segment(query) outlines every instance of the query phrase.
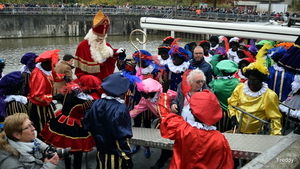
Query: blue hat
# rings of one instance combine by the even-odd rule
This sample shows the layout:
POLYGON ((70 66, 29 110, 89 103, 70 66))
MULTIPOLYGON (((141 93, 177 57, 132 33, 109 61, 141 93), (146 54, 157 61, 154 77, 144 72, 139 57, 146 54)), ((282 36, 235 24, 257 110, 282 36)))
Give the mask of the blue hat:
POLYGON ((181 57, 184 58, 185 61, 188 61, 189 59, 188 52, 183 48, 176 45, 175 45, 170 49, 171 50, 167 53, 173 58, 175 54, 176 54, 181 57))
POLYGON ((6 102, 5 104, 4 100, 6 96, 4 96, 5 92, 6 92, 7 88, 14 84, 18 84, 18 83, 22 82, 22 76, 20 71, 16 71, 9 73, 2 77, 2 79, 0 81, 0 116, 5 117, 5 112, 6 102))
POLYGON ((29 52, 29 53, 24 54, 22 57, 20 62, 25 65, 26 65, 26 68, 24 69, 28 69, 31 63, 35 63, 35 60, 38 56, 34 53, 29 52))
POLYGON ((135 51, 133 55, 132 56, 134 60, 138 63, 140 62, 140 60, 145 62, 146 67, 147 66, 151 65, 156 69, 160 69, 164 68, 159 66, 159 62, 156 56, 154 56, 149 52, 146 50, 138 50, 140 51, 135 51))
POLYGON ((4 75, 0 81, 0 88, 6 88, 13 84, 17 84, 22 81, 23 81, 22 78, 21 72, 19 71, 16 71, 12 72, 8 74, 5 75, 5 77, 4 75))
POLYGON ((280 46, 280 47, 273 48, 269 50, 268 51, 268 55, 276 62, 278 62, 283 56, 287 51, 288 50, 284 47, 280 46))
POLYGON ((138 51, 135 51, 133 55, 132 54, 133 58, 137 61, 135 62, 139 62, 140 58, 142 60, 147 60, 152 61, 153 59, 153 57, 151 53, 146 50, 142 50, 138 51))
POLYGON ((130 83, 129 79, 122 74, 121 72, 117 72, 117 73, 112 74, 104 79, 101 86, 103 90, 104 90, 107 95, 118 97, 122 95, 127 92, 128 88, 129 90, 130 83))
POLYGON ((27 53, 23 55, 20 62, 23 64, 28 66, 28 64, 30 64, 33 60, 34 62, 34 59, 38 57, 35 53, 27 53))

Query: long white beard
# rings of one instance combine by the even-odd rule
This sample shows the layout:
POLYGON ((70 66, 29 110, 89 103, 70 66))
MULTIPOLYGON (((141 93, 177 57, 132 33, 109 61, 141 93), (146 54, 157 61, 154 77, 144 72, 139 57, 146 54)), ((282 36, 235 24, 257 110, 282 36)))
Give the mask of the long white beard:
POLYGON ((91 56, 95 62, 102 63, 106 61, 106 59, 113 56, 113 52, 112 48, 106 45, 106 40, 105 38, 101 44, 95 40, 99 37, 92 32, 92 29, 90 29, 89 33, 86 35, 84 39, 88 40, 88 42, 90 46, 91 56))

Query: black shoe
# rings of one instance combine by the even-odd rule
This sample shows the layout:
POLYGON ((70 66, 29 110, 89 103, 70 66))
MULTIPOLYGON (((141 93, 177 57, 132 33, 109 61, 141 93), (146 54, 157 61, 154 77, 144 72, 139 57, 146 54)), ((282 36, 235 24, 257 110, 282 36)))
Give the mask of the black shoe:
POLYGON ((153 166, 149 168, 151 169, 159 169, 163 167, 164 167, 164 163, 157 161, 159 162, 155 162, 157 163, 153 166))
POLYGON ((294 132, 292 133, 299 134, 300 136, 300 126, 297 126, 294 130, 294 132))

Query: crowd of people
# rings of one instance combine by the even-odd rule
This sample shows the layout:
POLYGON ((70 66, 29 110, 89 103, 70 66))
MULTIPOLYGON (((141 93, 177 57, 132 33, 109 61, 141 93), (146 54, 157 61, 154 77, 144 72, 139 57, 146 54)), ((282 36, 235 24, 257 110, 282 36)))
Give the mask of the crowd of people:
MULTIPOLYGON (((293 43, 264 40, 258 41, 236 37, 212 36, 207 40, 192 42, 180 47, 180 38, 166 37, 157 48, 157 54, 152 54, 146 50, 140 50, 128 55, 123 47, 115 48, 106 41, 107 34, 110 24, 109 16, 100 11, 94 17, 91 28, 77 48, 74 56, 67 53, 60 62, 59 49, 45 51, 39 55, 31 52, 24 54, 20 62, 24 65, 21 70, 2 75, 6 63, 0 59, 0 116, 2 133, 0 135, 0 168, 55 168, 59 160, 64 159, 66 169, 81 169, 81 159, 84 152, 89 152, 95 148, 97 152, 97 168, 113 168, 133 169, 132 155, 140 150, 140 145, 130 145, 129 141, 133 136, 132 127, 140 127, 151 128, 153 119, 158 119, 154 127, 160 129, 161 136, 175 141, 172 151, 162 149, 158 161, 150 169, 160 169, 171 158, 169 168, 218 168, 231 169, 243 165, 234 159, 228 142, 222 133, 227 132, 235 133, 238 128, 241 134, 257 134, 269 129, 270 135, 282 135, 285 118, 289 117, 296 122, 294 133, 300 134, 299 120, 300 116, 299 98, 300 88, 300 48, 300 37, 293 43), (69 153, 73 155, 73 163, 70 157, 61 157, 56 153, 49 153, 49 145, 64 149, 70 147, 69 153), (261 127, 260 121, 247 115, 242 116, 235 106, 261 119, 270 121, 270 126, 261 127), (55 100, 63 106, 60 110, 56 110, 55 100), (73 80, 73 68, 76 76, 73 80)), ((151 156, 150 147, 144 147, 144 154, 147 159, 151 156)))
MULTIPOLYGON (((34 11, 34 8, 61 8, 62 10, 70 8, 86 9, 90 8, 109 9, 122 9, 126 11, 135 10, 135 9, 140 10, 145 10, 146 12, 157 11, 162 11, 160 12, 169 11, 174 11, 176 7, 172 6, 164 6, 142 5, 132 5, 128 4, 124 5, 110 5, 98 4, 70 3, 66 3, 60 2, 56 4, 54 3, 49 4, 47 3, 38 2, 20 4, 8 2, 4 4, 0 3, 0 10, 19 8, 28 8, 34 11)), ((204 6, 185 6, 179 5, 177 11, 195 13, 200 15, 202 13, 216 13, 233 14, 254 15, 263 16, 268 15, 268 11, 259 11, 255 9, 257 8, 252 6, 225 8, 227 7, 219 8, 214 8, 206 5, 204 6)), ((273 20, 278 20, 288 16, 296 17, 300 14, 296 12, 290 14, 289 12, 276 12, 274 11, 269 15, 275 19, 273 20)))

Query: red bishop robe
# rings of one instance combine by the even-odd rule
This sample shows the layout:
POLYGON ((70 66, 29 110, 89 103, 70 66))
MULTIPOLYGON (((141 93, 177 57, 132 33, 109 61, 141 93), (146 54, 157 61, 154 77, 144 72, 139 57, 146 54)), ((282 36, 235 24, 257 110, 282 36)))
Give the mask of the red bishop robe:
POLYGON ((114 56, 107 58, 106 62, 101 63, 95 62, 91 56, 90 49, 90 45, 88 44, 88 40, 84 40, 78 45, 75 56, 74 61, 75 70, 75 74, 78 78, 83 75, 93 75, 99 78, 101 81, 108 76, 114 72, 116 62, 119 54, 115 53, 118 49, 113 49, 111 45, 107 42, 106 45, 112 48, 114 52, 114 56))
POLYGON ((52 74, 48 76, 42 72, 39 68, 36 67, 32 72, 30 77, 29 86, 29 90, 28 99, 34 104, 40 106, 45 106, 49 105, 52 101, 52 97, 54 88, 53 87, 54 82, 59 82, 64 81, 64 74, 61 74, 57 73, 53 70, 52 69, 52 74))
POLYGON ((188 123, 180 116, 174 113, 170 113, 169 105, 166 93, 162 93, 160 96, 159 105, 160 113, 163 118, 160 127, 162 137, 172 139, 170 140, 175 140, 173 148, 173 156, 170 163, 169 168, 174 169, 232 169, 234 166, 231 149, 228 142, 222 133, 216 130, 212 130, 208 131, 203 129, 199 129, 195 127, 193 127, 188 123))

